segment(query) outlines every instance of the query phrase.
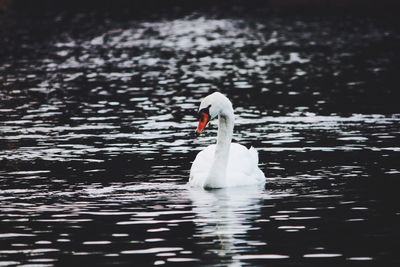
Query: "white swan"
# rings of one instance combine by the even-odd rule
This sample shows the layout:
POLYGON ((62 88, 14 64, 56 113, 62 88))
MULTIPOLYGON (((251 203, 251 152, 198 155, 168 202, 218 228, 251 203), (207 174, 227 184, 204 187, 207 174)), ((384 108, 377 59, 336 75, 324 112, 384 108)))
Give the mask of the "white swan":
POLYGON ((231 143, 232 139, 234 123, 234 116, 232 104, 222 93, 215 92, 202 100, 199 109, 199 123, 195 133, 199 134, 203 131, 209 120, 218 116, 219 121, 217 141, 216 145, 211 145, 207 147, 202 151, 198 153, 191 167, 190 174, 189 185, 196 187, 202 187, 207 189, 249 185, 256 184, 261 184, 265 182, 265 176, 258 166, 258 153, 252 146, 249 150, 245 146, 235 143, 231 143))

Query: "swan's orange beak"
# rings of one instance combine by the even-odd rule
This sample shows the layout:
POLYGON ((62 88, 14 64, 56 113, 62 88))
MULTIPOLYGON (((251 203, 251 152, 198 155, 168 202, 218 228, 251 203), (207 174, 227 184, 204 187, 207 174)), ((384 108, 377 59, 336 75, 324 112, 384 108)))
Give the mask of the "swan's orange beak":
POLYGON ((199 118, 200 116, 199 121, 199 123, 197 128, 196 131, 197 134, 201 134, 208 123, 210 119, 209 113, 208 115, 206 112, 201 112, 199 118))

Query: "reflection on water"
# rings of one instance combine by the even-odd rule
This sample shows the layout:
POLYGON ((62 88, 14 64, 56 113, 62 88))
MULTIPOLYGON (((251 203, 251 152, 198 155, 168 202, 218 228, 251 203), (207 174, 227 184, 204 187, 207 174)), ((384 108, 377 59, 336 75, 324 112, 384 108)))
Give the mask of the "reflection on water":
MULTIPOLYGON (((209 253, 215 254, 222 258, 227 257, 231 258, 239 252, 243 250, 243 244, 247 243, 245 238, 248 232, 257 228, 252 227, 252 223, 260 216, 260 205, 263 195, 263 189, 256 186, 251 187, 224 189, 219 190, 207 191, 195 189, 190 189, 189 195, 193 203, 193 210, 196 215, 195 225, 198 229, 195 238, 204 241, 200 241, 202 245, 206 246, 209 253), (242 244, 242 250, 239 248, 242 244)), ((256 245, 261 245, 266 243, 255 241, 256 245)))
MULTIPOLYGON (((398 44, 399 33, 389 26, 369 20, 347 18, 342 21, 332 18, 321 21, 272 17, 268 19, 213 19, 197 16, 172 20, 136 21, 84 20, 82 16, 72 18, 60 15, 54 23, 43 24, 50 28, 62 24, 64 30, 40 46, 27 42, 35 53, 13 54, 0 61, 0 132, 0 204, 0 266, 27 265, 53 266, 58 265, 140 265, 253 266, 310 266, 389 266, 400 262, 398 255, 400 209, 398 205, 400 120, 396 90, 392 84, 398 69, 392 58, 398 57, 398 50, 389 49, 387 43, 398 44), (192 160, 198 151, 215 140, 216 127, 213 123, 205 135, 196 140, 192 135, 196 125, 194 115, 201 97, 217 89, 228 95, 234 103, 236 119, 234 139, 244 145, 254 145, 258 150, 262 169, 267 177, 266 189, 256 187, 207 191, 192 189, 186 185, 192 160)), ((21 42, 32 38, 27 33, 15 31, 21 42)))

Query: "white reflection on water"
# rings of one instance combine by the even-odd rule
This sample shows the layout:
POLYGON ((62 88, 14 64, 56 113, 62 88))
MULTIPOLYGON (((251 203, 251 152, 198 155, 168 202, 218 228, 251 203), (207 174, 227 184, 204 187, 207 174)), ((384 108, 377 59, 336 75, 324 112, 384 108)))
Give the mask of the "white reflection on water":
MULTIPOLYGON (((193 203, 193 211, 197 214, 195 224, 197 229, 195 238, 202 240, 211 240, 216 247, 207 249, 212 253, 222 257, 226 256, 231 257, 235 266, 240 263, 240 258, 233 257, 244 250, 251 250, 251 245, 250 240, 246 240, 247 232, 256 228, 253 226, 256 219, 260 217, 261 200, 263 199, 265 193, 263 188, 259 186, 242 187, 205 191, 201 189, 189 188, 189 196, 193 203), (247 243, 246 247, 242 246, 247 243)), ((264 244, 266 243, 260 242, 256 244, 264 244)))

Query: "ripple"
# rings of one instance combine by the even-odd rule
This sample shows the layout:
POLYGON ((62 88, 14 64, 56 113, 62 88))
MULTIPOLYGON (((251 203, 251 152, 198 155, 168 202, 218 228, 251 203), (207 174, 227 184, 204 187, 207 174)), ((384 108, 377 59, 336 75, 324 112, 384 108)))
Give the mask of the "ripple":
POLYGON ((161 232, 170 231, 170 229, 168 228, 162 227, 160 228, 156 228, 148 229, 147 232, 153 232, 151 233, 157 232, 161 232))
POLYGON ((371 257, 348 257, 350 258, 346 258, 346 260, 357 261, 369 261, 374 259, 371 257))
POLYGON ((342 254, 326 253, 317 253, 315 254, 306 254, 302 256, 305 258, 324 258, 339 257, 343 256, 342 254))
POLYGON ((145 249, 133 250, 129 250, 121 251, 121 254, 154 254, 162 252, 167 252, 178 251, 183 250, 183 248, 177 247, 156 247, 154 248, 145 249))
POLYGON ((290 257, 286 255, 272 254, 258 254, 256 255, 238 255, 233 257, 233 259, 245 260, 262 259, 286 259, 290 257))
POLYGON ((13 254, 24 253, 39 254, 43 254, 51 252, 56 252, 60 251, 58 249, 50 248, 38 248, 36 249, 15 250, 0 250, 0 254, 13 254))
POLYGON ((17 261, 16 261, 0 261, 0 266, 6 266, 17 265, 21 263, 17 261))
POLYGON ((86 241, 82 243, 85 245, 102 245, 111 244, 111 241, 86 241))
POLYGON ((34 234, 18 233, 2 233, 4 234, 0 234, 0 239, 10 238, 17 237, 26 237, 35 236, 34 234))
POLYGON ((177 257, 175 258, 168 258, 167 261, 170 262, 196 262, 201 260, 194 258, 183 258, 177 257))

